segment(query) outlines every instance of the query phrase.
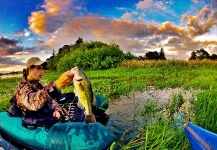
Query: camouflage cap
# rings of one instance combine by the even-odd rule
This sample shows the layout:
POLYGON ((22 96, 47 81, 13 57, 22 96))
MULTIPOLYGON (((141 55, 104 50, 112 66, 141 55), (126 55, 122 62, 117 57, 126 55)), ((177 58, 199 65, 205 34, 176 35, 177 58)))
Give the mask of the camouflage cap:
POLYGON ((43 65, 47 62, 46 61, 42 61, 37 57, 33 57, 29 59, 26 64, 26 69, 31 66, 34 65, 43 65))

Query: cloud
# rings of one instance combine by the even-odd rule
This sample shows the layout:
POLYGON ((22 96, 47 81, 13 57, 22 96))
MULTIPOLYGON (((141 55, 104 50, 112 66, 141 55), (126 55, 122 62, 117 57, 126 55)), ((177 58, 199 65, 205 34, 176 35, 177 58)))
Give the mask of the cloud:
POLYGON ((59 13, 64 13, 65 10, 68 10, 71 5, 73 1, 73 0, 62 1, 56 0, 45 0, 45 2, 43 6, 41 7, 45 8, 46 12, 51 15, 58 16, 59 13))
POLYGON ((132 14, 128 12, 127 12, 123 15, 122 15, 121 19, 126 20, 131 20, 132 14))
MULTIPOLYGON (((17 63, 21 65, 23 60, 19 59, 16 60, 15 57, 20 58, 25 57, 29 55, 43 52, 43 56, 46 53, 52 54, 53 48, 57 53, 59 48, 65 45, 73 44, 80 36, 85 41, 94 41, 96 40, 108 43, 114 42, 119 45, 122 50, 126 51, 130 51, 135 54, 139 54, 144 55, 146 52, 158 50, 162 47, 164 48, 167 58, 171 58, 175 57, 179 59, 185 58, 189 58, 189 54, 194 50, 202 48, 213 53, 217 52, 217 40, 208 40, 207 36, 217 27, 217 10, 213 9, 216 4, 204 4, 204 8, 198 9, 198 12, 194 11, 194 14, 187 12, 180 17, 170 8, 174 1, 170 0, 157 1, 151 0, 143 0, 129 8, 125 7, 119 7, 113 8, 119 11, 119 13, 123 13, 119 19, 117 17, 113 18, 106 17, 98 14, 89 13, 83 0, 69 0, 65 1, 53 0, 46 0, 36 11, 32 12, 28 19, 29 28, 16 31, 13 32, 13 38, 10 38, 4 36, 0 37, 0 62, 13 64, 17 63), (169 21, 160 22, 148 21, 150 14, 156 17, 165 18, 164 20, 169 20, 168 17, 174 17, 180 21, 180 24, 169 21), (23 42, 27 39, 35 44, 31 47, 26 47, 22 46, 23 42), (197 39, 201 36, 203 36, 202 40, 197 39), (14 38, 19 38, 19 40, 15 39, 14 38)), ((205 0, 195 0, 195 3, 201 3, 205 0)), ((215 3, 217 0, 213 0, 215 3)))
POLYGON ((183 39, 177 38, 173 38, 169 39, 167 43, 162 46, 169 47, 168 50, 171 51, 176 51, 180 53, 182 53, 182 55, 186 55, 186 54, 199 49, 206 47, 206 48, 210 46, 211 46, 211 49, 206 49, 206 51, 211 52, 216 54, 217 50, 216 47, 217 49, 217 41, 213 40, 199 41, 201 40, 194 40, 189 37, 187 37, 183 39))
POLYGON ((13 58, 11 57, 4 57, 0 56, 0 65, 1 63, 3 67, 6 67, 10 65, 23 65, 26 64, 21 61, 23 60, 13 58))
POLYGON ((24 36, 28 37, 31 33, 29 30, 25 29, 24 32, 24 36))
POLYGON ((25 29, 24 30, 14 31, 12 34, 16 36, 24 36, 28 37, 31 33, 29 30, 25 29))
POLYGON ((29 21, 30 27, 29 27, 33 32, 37 34, 41 34, 43 35, 46 31, 46 15, 44 11, 40 11, 38 12, 33 12, 31 13, 31 17, 29 17, 29 21))
MULTIPOLYGON (((82 37, 85 41, 98 40, 109 43, 113 41, 119 45, 124 50, 130 50, 134 53, 141 53, 155 48, 159 49, 166 46, 165 51, 172 55, 179 55, 177 54, 187 57, 185 53, 199 48, 203 46, 202 41, 195 41, 194 38, 198 36, 203 35, 210 32, 210 29, 216 25, 217 16, 217 12, 212 10, 206 6, 200 10, 195 16, 187 13, 182 15, 180 19, 182 26, 174 23, 170 21, 166 21, 162 23, 144 21, 145 12, 154 8, 155 8, 155 12, 159 10, 163 11, 161 15, 173 14, 177 17, 175 13, 167 6, 173 4, 173 1, 160 1, 146 0, 140 1, 135 5, 135 9, 124 13, 120 19, 113 19, 98 15, 88 13, 83 3, 80 4, 75 1, 70 1, 64 2, 56 0, 46 0, 43 6, 44 10, 33 12, 29 18, 29 24, 31 31, 43 37, 44 41, 39 42, 35 47, 51 52, 54 48, 56 50, 66 44, 72 44, 76 41, 78 37, 82 37), (134 18, 138 17, 138 19, 134 18)), ((118 8, 122 11, 127 11, 127 8, 118 8)), ((206 44, 207 48, 210 45, 206 44)))
POLYGON ((81 7, 79 6, 83 4, 81 0, 80 3, 77 3, 72 0, 63 1, 55 0, 45 0, 45 2, 42 7, 42 8, 46 9, 44 11, 42 10, 34 12, 32 12, 30 17, 28 18, 28 22, 31 30, 35 33, 44 36, 48 36, 46 35, 54 32, 72 20, 74 19, 72 18, 78 15, 82 15, 82 12, 80 11, 81 7))
POLYGON ((150 12, 155 12, 159 10, 162 11, 159 13, 163 14, 161 13, 169 13, 173 15, 175 15, 175 12, 170 9, 169 8, 167 5, 170 5, 174 3, 171 1, 160 1, 146 0, 142 0, 144 1, 139 1, 136 5, 136 9, 139 10, 146 10, 150 12))
POLYGON ((20 43, 22 43, 20 40, 10 39, 6 37, 2 36, 0 39, 0 56, 4 56, 5 57, 15 55, 13 56, 20 55, 25 54, 25 55, 30 53, 39 52, 41 49, 38 47, 27 47, 19 46, 20 43))
POLYGON ((18 41, 14 39, 9 39, 3 36, 0 38, 0 46, 3 47, 7 46, 8 45, 12 46, 16 45, 19 41, 18 41))
POLYGON ((158 29, 156 33, 159 34, 169 35, 182 37, 187 35, 186 29, 182 27, 180 27, 168 21, 163 23, 162 24, 162 25, 158 27, 158 29))
POLYGON ((182 16, 182 21, 184 20, 188 20, 188 22, 186 26, 188 29, 189 33, 193 36, 197 36, 202 35, 208 32, 209 32, 212 27, 217 25, 217 10, 211 11, 210 8, 206 7, 204 7, 204 8, 200 10, 198 14, 194 16, 185 14, 185 15, 182 16))
POLYGON ((217 0, 212 0, 208 1, 204 0, 192 0, 196 3, 200 3, 204 4, 208 7, 212 9, 216 9, 217 7, 217 0))
POLYGON ((1 56, 6 55, 12 55, 16 53, 17 52, 19 52, 23 50, 23 47, 21 47, 17 45, 20 41, 14 39, 10 39, 3 36, 0 38, 0 52, 1 56))
POLYGON ((139 9, 145 9, 151 7, 153 4, 153 0, 144 0, 142 1, 138 1, 140 2, 136 4, 136 8, 139 9))
POLYGON ((163 1, 157 1, 156 3, 155 1, 155 6, 156 8, 164 11, 168 10, 168 9, 165 5, 163 1))
POLYGON ((20 31, 14 31, 12 34, 16 36, 23 36, 23 31, 22 30, 20 31))

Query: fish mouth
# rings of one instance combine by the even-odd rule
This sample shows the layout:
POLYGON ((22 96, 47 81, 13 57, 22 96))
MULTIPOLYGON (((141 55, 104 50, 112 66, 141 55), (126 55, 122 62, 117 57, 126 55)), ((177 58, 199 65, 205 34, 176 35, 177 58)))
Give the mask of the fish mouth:
POLYGON ((80 81, 79 82, 83 80, 84 79, 76 79, 76 81, 80 81))

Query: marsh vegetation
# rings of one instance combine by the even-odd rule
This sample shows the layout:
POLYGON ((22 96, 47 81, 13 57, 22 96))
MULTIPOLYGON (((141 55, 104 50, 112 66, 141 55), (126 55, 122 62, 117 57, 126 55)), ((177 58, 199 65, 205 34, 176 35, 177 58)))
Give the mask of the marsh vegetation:
MULTIPOLYGON (((86 71, 86 74, 90 77, 94 93, 100 94, 110 101, 112 107, 114 103, 120 105, 122 104, 117 102, 132 99, 133 102, 128 105, 133 105, 133 123, 131 127, 126 129, 116 143, 111 146, 111 149, 172 149, 191 149, 183 129, 183 124, 190 121, 202 127, 214 132, 217 132, 216 112, 217 108, 217 62, 208 60, 196 61, 173 60, 155 61, 146 61, 132 60, 122 62, 117 68, 95 71, 86 71), (140 100, 137 95, 146 92, 151 87, 153 87, 155 92, 167 89, 182 89, 177 93, 173 93, 163 104, 164 96, 152 97, 147 97, 147 95, 142 95, 141 99, 145 98, 145 102, 140 100), (124 139, 125 135, 131 131, 132 128, 135 131, 127 141, 124 139), (192 95, 186 99, 185 93, 189 91, 192 95), (132 98, 132 92, 135 96, 132 98), (141 109, 137 109, 138 105, 141 109)), ((10 78, 6 79, 0 79, 0 111, 7 111, 10 104, 9 101, 14 93, 15 86, 20 82, 21 78, 10 78)), ((46 71, 41 81, 44 85, 55 80, 60 76, 61 72, 52 72, 46 71)), ((62 89, 62 93, 73 91, 72 85, 62 89)), ((108 110, 111 115, 114 113, 108 110)))

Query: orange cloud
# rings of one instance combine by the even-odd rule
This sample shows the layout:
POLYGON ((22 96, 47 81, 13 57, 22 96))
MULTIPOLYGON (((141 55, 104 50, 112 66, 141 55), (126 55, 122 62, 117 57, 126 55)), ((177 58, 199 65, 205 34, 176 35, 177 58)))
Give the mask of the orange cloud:
POLYGON ((187 14, 183 14, 181 20, 182 21, 184 21, 188 19, 188 18, 187 14))
MULTIPOLYGON (((205 44, 200 41, 193 41, 194 37, 207 33, 216 23, 217 17, 217 11, 212 11, 207 7, 201 9, 197 15, 193 16, 194 15, 183 14, 181 20, 185 26, 180 26, 168 21, 161 24, 155 22, 135 21, 130 20, 131 16, 135 17, 135 15, 140 16, 137 12, 124 13, 121 19, 114 19, 108 18, 98 15, 88 14, 84 16, 78 14, 82 14, 82 10, 74 11, 76 10, 70 10, 72 5, 67 2, 62 2, 58 0, 46 0, 44 7, 46 11, 33 12, 29 20, 30 29, 34 32, 43 36, 45 41, 40 48, 51 50, 55 48, 55 50, 66 44, 73 44, 79 36, 86 41, 97 40, 108 43, 114 41, 124 50, 131 50, 142 53, 145 50, 153 49, 153 46, 157 47, 162 46, 168 47, 168 50, 172 51, 179 50, 183 51, 182 55, 187 52, 200 48, 205 44)), ((137 9, 144 9, 155 5, 152 0, 147 1, 143 0, 137 4, 137 9)), ((215 45, 216 44, 209 41, 208 43, 215 45)), ((160 5, 161 7, 163 3, 155 3, 160 5)), ((77 6, 72 8, 78 8, 77 6)))
POLYGON ((166 34, 171 35, 184 36, 186 35, 186 31, 185 28, 177 26, 168 21, 166 22, 165 22, 160 26, 159 27, 157 32, 155 33, 160 34, 166 34))
POLYGON ((46 31, 46 20, 47 22, 46 17, 46 15, 44 11, 41 11, 37 12, 32 12, 31 17, 30 16, 28 21, 29 21, 30 28, 34 33, 39 34, 44 34, 46 31))
POLYGON ((217 24, 217 19, 216 14, 217 16, 217 10, 213 11, 210 10, 210 8, 206 7, 202 9, 201 9, 198 14, 194 16, 190 16, 184 15, 182 18, 182 20, 186 20, 187 17, 188 21, 188 22, 186 26, 188 28, 189 34, 193 35, 194 36, 198 36, 206 33, 209 32, 212 27, 217 24))
POLYGON ((47 13, 51 15, 59 15, 57 14, 62 12, 60 11, 66 10, 72 5, 70 5, 72 2, 72 0, 61 1, 59 0, 45 0, 45 5, 43 6, 46 10, 47 13))
POLYGON ((0 48, 0 56, 8 55, 8 54, 7 50, 0 48))
POLYGON ((59 0, 45 0, 45 2, 43 6, 42 7, 46 10, 44 11, 32 12, 30 17, 29 18, 28 22, 32 31, 37 34, 44 35, 48 32, 52 32, 56 30, 60 27, 61 27, 63 22, 67 20, 64 20, 64 18, 68 16, 67 15, 71 15, 71 13, 69 13, 67 14, 67 10, 68 12, 70 5, 71 7, 72 0, 61 1, 59 0))
POLYGON ((210 45, 216 45, 217 47, 217 41, 213 40, 208 40, 204 41, 201 41, 202 45, 207 45, 205 46, 210 45))

